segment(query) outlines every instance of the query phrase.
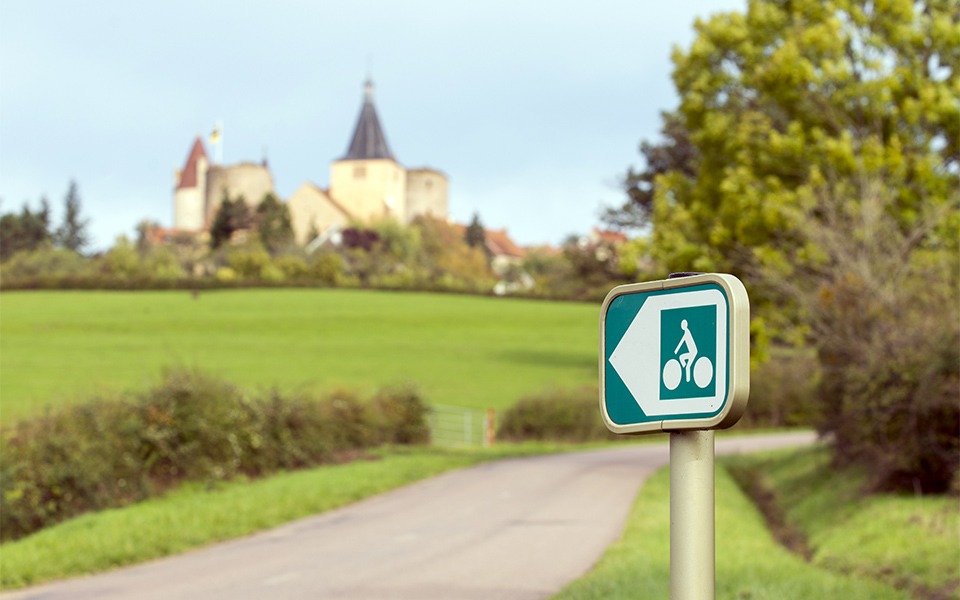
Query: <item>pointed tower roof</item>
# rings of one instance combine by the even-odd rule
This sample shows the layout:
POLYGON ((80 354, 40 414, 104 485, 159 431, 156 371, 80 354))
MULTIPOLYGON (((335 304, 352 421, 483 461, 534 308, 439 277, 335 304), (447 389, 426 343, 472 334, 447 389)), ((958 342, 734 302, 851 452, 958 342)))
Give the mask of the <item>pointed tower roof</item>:
POLYGON ((373 80, 367 79, 364 86, 365 99, 347 153, 341 160, 386 159, 395 160, 388 146, 373 103, 373 80))
POLYGON ((197 170, 197 163, 201 157, 207 159, 206 153, 200 137, 197 137, 192 147, 185 165, 181 173, 180 179, 176 189, 196 187, 198 183, 197 170))

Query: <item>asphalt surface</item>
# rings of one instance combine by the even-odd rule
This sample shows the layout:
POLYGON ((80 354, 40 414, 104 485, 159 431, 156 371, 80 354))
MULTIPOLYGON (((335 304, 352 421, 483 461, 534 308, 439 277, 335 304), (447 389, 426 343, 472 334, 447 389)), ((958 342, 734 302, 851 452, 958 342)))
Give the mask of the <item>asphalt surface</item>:
MULTIPOLYGON (((252 599, 256 598, 315 599, 531 599, 548 597, 589 570, 607 546, 619 538, 633 500, 646 477, 669 461, 665 434, 662 443, 500 461, 449 473, 327 513, 293 522, 275 529, 157 561, 89 577, 53 583, 0 596, 3 600, 26 599, 252 599)), ((813 442, 812 432, 724 438, 716 443, 718 454, 744 452, 813 442)))

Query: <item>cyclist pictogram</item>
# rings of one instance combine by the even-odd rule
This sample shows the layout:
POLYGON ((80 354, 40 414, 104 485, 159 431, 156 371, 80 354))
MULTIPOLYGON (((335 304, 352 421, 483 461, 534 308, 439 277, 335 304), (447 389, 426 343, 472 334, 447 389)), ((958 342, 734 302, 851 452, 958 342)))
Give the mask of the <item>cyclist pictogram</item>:
POLYGON ((687 398, 702 395, 704 390, 714 382, 714 361, 710 358, 715 352, 715 318, 716 312, 714 307, 690 307, 690 308, 666 310, 661 313, 663 319, 661 325, 661 383, 662 387, 661 399, 687 398), (697 339, 701 342, 698 347, 697 339))

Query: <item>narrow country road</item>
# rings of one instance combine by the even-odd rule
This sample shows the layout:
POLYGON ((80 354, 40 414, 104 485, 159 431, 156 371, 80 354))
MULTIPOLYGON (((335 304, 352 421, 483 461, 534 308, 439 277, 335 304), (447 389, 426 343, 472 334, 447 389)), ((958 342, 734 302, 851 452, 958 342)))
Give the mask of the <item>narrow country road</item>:
MULTIPOLYGON (((628 511, 645 477, 668 462, 667 436, 660 443, 500 461, 452 472, 330 512, 296 521, 272 530, 176 556, 91 577, 64 581, 2 595, 2 599, 254 599, 528 599, 549 597, 567 583, 585 573, 621 533, 628 511)), ((789 433, 718 439, 717 453, 732 453, 812 443, 813 433, 789 433)))

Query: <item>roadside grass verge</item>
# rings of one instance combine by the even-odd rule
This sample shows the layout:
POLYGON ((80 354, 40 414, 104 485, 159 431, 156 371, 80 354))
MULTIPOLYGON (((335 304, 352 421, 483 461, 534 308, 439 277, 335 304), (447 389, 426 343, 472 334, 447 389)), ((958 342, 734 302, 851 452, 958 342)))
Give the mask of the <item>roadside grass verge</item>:
POLYGON ((215 542, 239 537, 304 517, 333 509, 450 470, 493 459, 570 450, 578 447, 542 443, 498 446, 490 449, 457 450, 422 447, 394 447, 370 451, 366 460, 285 473, 258 480, 236 480, 209 485, 190 483, 164 496, 121 508, 85 514, 22 539, 0 545, 0 589, 12 589, 67 577, 89 574, 174 554, 215 542))
MULTIPOLYGON (((724 468, 718 467, 716 473, 716 599, 721 600, 806 600, 810 598, 853 600, 908 600, 911 596, 890 586, 864 578, 832 572, 806 562, 777 543, 767 529, 762 516, 724 468)), ((630 514, 622 539, 611 546, 590 573, 572 583, 555 596, 553 600, 618 599, 669 599, 669 469, 665 467, 649 478, 642 488, 630 514)))
POLYGON ((864 494, 868 473, 831 469, 829 449, 823 445, 799 450, 779 451, 721 458, 745 489, 752 487, 766 497, 764 513, 779 513, 785 526, 803 536, 814 564, 823 568, 878 580, 912 592, 919 598, 960 598, 960 498, 945 496, 927 496, 920 494, 864 494))

